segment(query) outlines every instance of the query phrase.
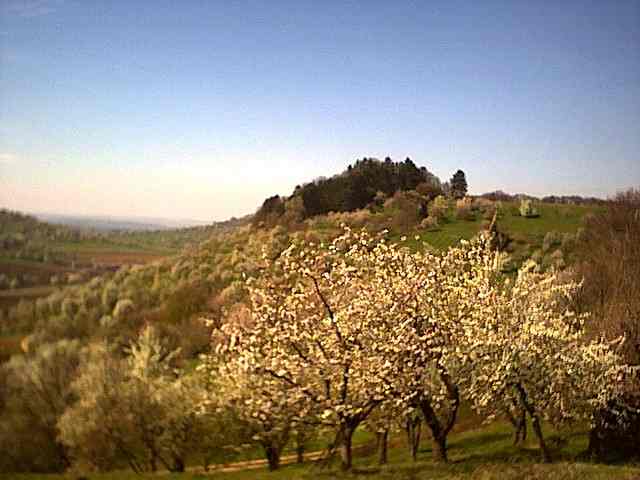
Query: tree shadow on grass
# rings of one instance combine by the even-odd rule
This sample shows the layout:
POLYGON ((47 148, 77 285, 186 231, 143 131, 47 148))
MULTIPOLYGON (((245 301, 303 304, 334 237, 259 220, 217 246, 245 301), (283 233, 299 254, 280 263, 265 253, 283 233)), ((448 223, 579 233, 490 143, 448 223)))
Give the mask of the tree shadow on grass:
POLYGON ((483 453, 473 453, 456 460, 455 463, 463 463, 471 465, 486 464, 486 463, 499 464, 530 463, 537 463, 541 461, 542 457, 540 452, 537 448, 519 447, 512 446, 498 451, 483 453))
POLYGON ((448 451, 463 450, 463 451, 476 448, 479 446, 484 446, 493 443, 503 442, 513 437, 511 433, 488 433, 481 436, 476 436, 453 440, 449 445, 448 451))

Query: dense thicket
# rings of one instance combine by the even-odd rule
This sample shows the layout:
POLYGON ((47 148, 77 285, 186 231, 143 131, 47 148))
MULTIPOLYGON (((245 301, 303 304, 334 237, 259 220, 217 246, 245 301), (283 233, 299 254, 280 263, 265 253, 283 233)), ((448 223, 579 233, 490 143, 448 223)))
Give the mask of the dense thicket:
MULTIPOLYGON (((640 190, 633 189, 616 196, 607 206, 606 210, 589 218, 576 250, 576 271, 584 281, 579 301, 582 307, 591 313, 590 326, 594 335, 603 335, 610 339, 623 335, 626 339, 623 348, 625 360, 632 365, 640 365, 640 190)), ((598 426, 592 433, 590 448, 594 454, 601 457, 612 453, 640 455, 640 415, 634 414, 627 430, 606 427, 606 418, 601 416, 598 426)), ((640 391, 629 391, 627 401, 636 407, 640 407, 640 391)))
POLYGON ((419 167, 409 158, 402 162, 394 162, 388 157, 383 161, 371 158, 364 158, 351 165, 343 172, 328 178, 320 178, 312 182, 297 187, 289 200, 276 196, 268 198, 255 215, 254 224, 262 223, 268 226, 285 213, 285 203, 297 197, 302 198, 302 217, 306 218, 331 212, 346 212, 364 208, 373 202, 377 195, 391 196, 397 191, 415 190, 420 184, 426 184, 423 188, 435 196, 442 192, 440 180, 424 167, 419 167))

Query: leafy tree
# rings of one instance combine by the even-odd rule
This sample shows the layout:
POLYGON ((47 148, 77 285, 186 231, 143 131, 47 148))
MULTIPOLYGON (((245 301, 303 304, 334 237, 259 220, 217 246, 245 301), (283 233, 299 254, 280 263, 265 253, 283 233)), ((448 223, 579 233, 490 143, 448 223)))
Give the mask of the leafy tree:
POLYGON ((75 461, 100 469, 113 468, 123 461, 135 472, 154 471, 161 465, 171 471, 184 471, 188 454, 197 450, 202 429, 201 418, 197 413, 197 405, 200 401, 198 382, 188 377, 176 376, 173 361, 179 352, 166 350, 152 327, 147 327, 130 347, 128 357, 120 359, 104 344, 92 344, 71 388, 79 400, 64 412, 58 423, 59 437, 71 452, 75 461))
POLYGON ((73 398, 73 392, 70 385, 79 362, 80 347, 77 341, 62 340, 55 343, 42 345, 30 356, 13 356, 7 364, 2 367, 7 389, 2 395, 5 403, 0 424, 0 443, 2 447, 0 465, 4 471, 15 472, 62 472, 72 464, 68 449, 58 438, 57 421, 73 398))
POLYGON ((274 196, 267 198, 254 216, 254 224, 256 225, 261 224, 268 227, 275 225, 279 217, 285 213, 285 205, 283 199, 278 195, 274 195, 274 196))
POLYGON ((534 218, 539 216, 537 209, 534 207, 533 202, 529 199, 522 199, 520 204, 519 211, 521 216, 527 218, 534 218))
MULTIPOLYGON (((362 280, 358 280, 357 270, 344 263, 342 255, 349 255, 349 248, 365 240, 348 232, 332 242, 328 248, 305 248, 303 243, 295 243, 276 260, 267 262, 268 273, 249 283, 253 308, 253 321, 247 326, 226 324, 224 328, 234 353, 224 367, 230 370, 225 376, 215 372, 216 377, 233 378, 235 382, 244 382, 236 389, 251 397, 245 403, 254 417, 268 419, 273 408, 279 425, 286 425, 287 414, 296 420, 333 428, 338 432, 337 442, 341 445, 343 467, 348 470, 352 464, 351 440, 354 431, 382 401, 391 375, 391 366, 379 352, 387 337, 392 342, 391 332, 378 323, 373 311, 368 311, 368 305, 362 303, 362 280)), ((350 257, 359 263, 361 251, 355 250, 350 257)))

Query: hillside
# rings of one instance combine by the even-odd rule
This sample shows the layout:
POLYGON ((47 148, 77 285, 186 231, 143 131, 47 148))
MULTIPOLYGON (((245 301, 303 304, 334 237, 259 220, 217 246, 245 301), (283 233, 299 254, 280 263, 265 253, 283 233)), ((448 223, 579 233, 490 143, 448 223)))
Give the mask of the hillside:
MULTIPOLYGON (((21 353, 33 358, 53 347, 73 350, 106 341, 120 357, 128 355, 128 347, 149 324, 162 336, 164 348, 179 349, 172 367, 192 372, 200 355, 211 352, 211 333, 220 326, 250 319, 245 279, 259 276, 266 259, 278 258, 293 240, 313 245, 329 242, 349 227, 382 235, 387 241, 416 252, 440 252, 491 227, 503 252, 502 273, 511 274, 530 256, 538 261, 540 271, 569 266, 573 261, 573 249, 583 236, 584 219, 603 210, 601 203, 574 204, 533 201, 524 215, 522 202, 512 199, 499 200, 455 194, 450 185, 435 181, 425 186, 426 169, 415 169, 423 176, 388 195, 377 192, 363 208, 311 215, 290 213, 305 187, 298 188, 291 197, 282 200, 282 215, 264 216, 264 204, 255 216, 205 227, 155 232, 121 232, 109 233, 81 232, 65 227, 51 225, 11 212, 5 213, 5 250, 2 267, 8 272, 31 266, 67 277, 67 281, 34 286, 0 292, 4 307, 0 311, 0 355, 13 369, 20 365, 21 353), (54 254, 58 264, 37 254, 43 252, 54 254), (69 279, 70 272, 79 275, 69 279), (22 258, 29 251, 29 260, 22 258)), ((30 431, 17 427, 11 435, 16 454, 29 443, 30 431)), ((491 430, 478 430, 478 459, 491 463, 483 446, 491 441, 491 430)), ((426 463, 418 468, 441 475, 466 475, 470 471, 434 470, 426 463)), ((286 478, 313 475, 314 470, 296 469, 282 471, 286 478)), ((237 461, 243 454, 229 451, 212 461, 237 461)), ((466 412, 460 420, 463 424, 478 427, 478 419, 466 412)), ((404 475, 418 467, 387 471, 391 475, 404 475)), ((587 440, 582 432, 576 439, 583 444, 587 440)), ((593 478, 599 478, 601 470, 593 469, 593 478)), ((508 454, 498 450, 495 459, 508 454)), ((392 449, 391 459, 401 454, 392 449)), ((377 162, 364 162, 375 169, 377 162)), ((325 436, 319 446, 331 440, 325 436)), ((196 453, 190 462, 198 462, 196 453)))
POLYGON ((504 251, 509 254, 505 270, 515 270, 525 258, 534 257, 543 267, 564 266, 571 261, 571 251, 586 216, 602 210, 601 204, 591 201, 583 204, 567 203, 560 197, 552 198, 562 203, 537 202, 538 216, 527 218, 519 214, 520 201, 511 196, 466 197, 452 190, 451 181, 443 183, 424 167, 417 167, 410 159, 398 163, 365 158, 338 175, 299 186, 289 198, 272 197, 266 200, 255 215, 207 226, 155 231, 125 231, 103 232, 50 224, 16 212, 1 210, 0 261, 0 317, 10 351, 15 351, 16 339, 32 334, 52 314, 66 318, 69 314, 60 309, 65 298, 76 306, 70 311, 84 313, 82 322, 90 322, 77 330, 103 335, 97 321, 113 314, 112 310, 119 301, 132 302, 127 312, 133 321, 131 333, 141 321, 151 318, 173 329, 176 322, 190 322, 203 313, 221 323, 223 313, 241 302, 244 292, 241 279, 256 272, 263 250, 277 255, 295 237, 310 242, 328 241, 342 231, 342 225, 385 233, 390 241, 400 242, 414 250, 442 250, 473 237, 488 225, 496 214, 504 251), (334 191, 343 198, 361 199, 355 204, 341 203, 341 210, 311 215, 309 191, 323 193, 334 191), (103 299, 95 304, 86 298, 103 299))

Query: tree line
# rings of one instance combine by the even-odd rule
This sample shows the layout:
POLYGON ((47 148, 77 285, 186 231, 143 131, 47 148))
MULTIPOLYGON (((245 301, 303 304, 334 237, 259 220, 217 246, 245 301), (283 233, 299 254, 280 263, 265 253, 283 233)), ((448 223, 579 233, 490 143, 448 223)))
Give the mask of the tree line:
POLYGON ((254 225, 273 226, 289 215, 302 220, 307 218, 332 212, 349 212, 364 208, 375 202, 377 197, 392 197, 396 192, 419 190, 431 200, 441 194, 448 194, 457 199, 465 196, 467 192, 467 182, 463 170, 458 170, 449 182, 444 183, 425 167, 419 167, 409 158, 402 162, 394 162, 388 157, 383 161, 371 158, 364 158, 351 165, 343 172, 328 178, 319 178, 312 182, 296 187, 291 197, 285 198, 275 195, 266 199, 253 218, 254 225))

